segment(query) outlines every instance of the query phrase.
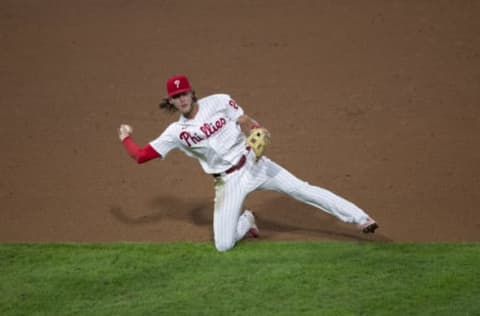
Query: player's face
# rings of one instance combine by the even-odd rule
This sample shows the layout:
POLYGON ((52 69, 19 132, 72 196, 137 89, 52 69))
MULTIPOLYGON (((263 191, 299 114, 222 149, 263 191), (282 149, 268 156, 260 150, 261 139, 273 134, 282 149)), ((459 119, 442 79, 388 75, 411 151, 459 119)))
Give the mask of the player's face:
POLYGON ((175 107, 180 112, 184 115, 187 115, 191 113, 193 109, 193 105, 192 92, 186 92, 170 97, 170 101, 175 107))

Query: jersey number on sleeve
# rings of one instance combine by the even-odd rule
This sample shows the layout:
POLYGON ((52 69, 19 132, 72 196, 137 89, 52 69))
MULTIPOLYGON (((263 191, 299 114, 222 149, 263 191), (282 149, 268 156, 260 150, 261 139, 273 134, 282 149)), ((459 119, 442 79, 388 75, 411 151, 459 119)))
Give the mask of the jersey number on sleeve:
POLYGON ((236 110, 238 110, 238 106, 236 102, 232 99, 230 99, 229 104, 231 106, 236 110))

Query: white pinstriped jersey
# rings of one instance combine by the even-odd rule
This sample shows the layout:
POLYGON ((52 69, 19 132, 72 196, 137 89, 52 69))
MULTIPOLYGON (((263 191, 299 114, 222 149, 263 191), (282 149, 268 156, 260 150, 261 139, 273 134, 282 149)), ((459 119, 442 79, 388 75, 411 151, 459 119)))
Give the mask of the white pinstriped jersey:
POLYGON ((197 113, 193 119, 187 119, 182 115, 178 121, 170 124, 166 130, 156 139, 149 143, 164 159, 170 151, 176 148, 181 150, 191 157, 198 159, 204 171, 209 174, 224 172, 238 161, 245 152, 246 144, 246 139, 239 125, 236 121, 244 112, 242 108, 227 94, 216 94, 201 99, 197 101, 199 108, 197 113))

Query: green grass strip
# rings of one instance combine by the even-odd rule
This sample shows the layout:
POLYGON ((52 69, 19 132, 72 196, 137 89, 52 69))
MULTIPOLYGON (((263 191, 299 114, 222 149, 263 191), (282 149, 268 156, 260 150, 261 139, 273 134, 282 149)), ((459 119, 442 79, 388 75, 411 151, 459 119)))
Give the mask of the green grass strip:
POLYGON ((437 315, 480 315, 480 244, 420 244, 309 242, 296 243, 280 242, 249 242, 239 244, 234 250, 226 253, 217 253, 211 243, 109 244, 0 244, 0 315, 437 315))

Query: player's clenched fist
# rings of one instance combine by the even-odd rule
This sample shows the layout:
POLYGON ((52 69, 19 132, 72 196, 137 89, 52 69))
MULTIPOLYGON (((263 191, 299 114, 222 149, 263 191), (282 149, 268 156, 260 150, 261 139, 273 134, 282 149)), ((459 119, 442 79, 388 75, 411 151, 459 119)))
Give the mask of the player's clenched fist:
POLYGON ((133 129, 130 125, 126 124, 121 124, 118 130, 118 134, 120 141, 122 141, 133 133, 133 129))

